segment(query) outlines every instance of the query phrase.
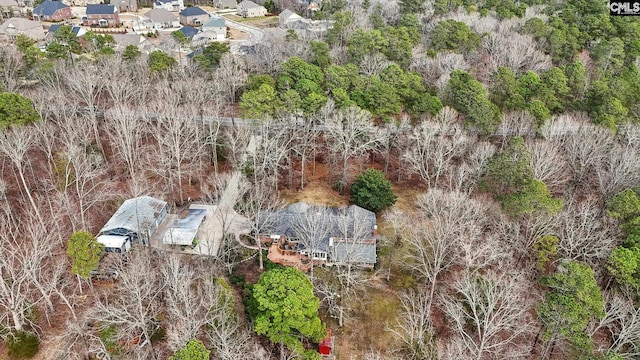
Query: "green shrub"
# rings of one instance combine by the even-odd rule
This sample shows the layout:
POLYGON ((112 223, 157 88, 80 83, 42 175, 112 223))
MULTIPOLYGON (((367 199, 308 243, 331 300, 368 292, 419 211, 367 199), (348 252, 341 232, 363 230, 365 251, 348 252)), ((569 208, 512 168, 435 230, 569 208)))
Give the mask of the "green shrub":
POLYGON ((31 358, 38 352, 39 344, 39 339, 37 335, 31 332, 23 331, 19 331, 9 336, 7 342, 8 354, 11 359, 24 359, 31 358))
POLYGON ((359 174, 351 189, 351 198, 354 203, 359 206, 372 211, 377 212, 387 207, 391 206, 396 203, 397 198, 393 192, 390 181, 386 179, 383 172, 370 168, 359 174))

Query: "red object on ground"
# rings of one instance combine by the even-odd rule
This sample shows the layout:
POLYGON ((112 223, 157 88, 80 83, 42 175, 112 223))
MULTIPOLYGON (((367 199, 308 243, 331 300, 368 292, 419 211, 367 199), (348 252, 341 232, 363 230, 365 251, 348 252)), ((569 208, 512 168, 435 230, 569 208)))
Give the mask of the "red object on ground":
POLYGON ((320 343, 319 348, 319 353, 322 355, 331 355, 332 349, 332 338, 331 329, 326 329, 328 336, 320 343))

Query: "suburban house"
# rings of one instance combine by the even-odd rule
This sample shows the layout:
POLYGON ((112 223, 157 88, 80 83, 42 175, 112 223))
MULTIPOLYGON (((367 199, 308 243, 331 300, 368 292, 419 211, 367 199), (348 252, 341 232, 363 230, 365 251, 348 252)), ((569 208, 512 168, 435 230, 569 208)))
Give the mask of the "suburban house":
POLYGON ((164 9, 170 11, 177 12, 185 8, 183 0, 156 0, 153 5, 153 9, 164 9))
MULTIPOLYGON (((54 39, 54 37, 55 33, 59 30, 61 26, 64 26, 61 24, 55 24, 50 26, 47 33, 46 32, 46 37, 45 39, 47 43, 51 43, 54 39)), ((80 26, 73 26, 71 29, 74 34, 78 37, 80 37, 86 34, 87 30, 84 28, 80 26)))
POLYGON ((179 28, 180 24, 177 16, 167 10, 162 8, 154 9, 148 11, 144 16, 151 21, 151 27, 155 30, 164 29, 179 28))
POLYGON ((197 34, 198 34, 200 30, 190 26, 185 26, 176 31, 182 33, 185 37, 191 41, 193 40, 196 35, 197 34))
POLYGON ((265 221, 266 231, 259 235, 261 242, 269 244, 268 259, 275 263, 295 267, 303 271, 309 271, 311 264, 352 265, 367 268, 373 268, 377 260, 376 247, 377 226, 375 213, 354 205, 342 208, 328 208, 311 206, 303 202, 299 202, 289 206, 286 210, 265 214, 264 218, 273 219, 265 221))
POLYGON ((227 32, 226 24, 224 19, 220 17, 216 16, 212 16, 208 21, 203 24, 201 29, 204 36, 205 36, 210 40, 223 40, 226 38, 227 32))
POLYGON ((83 17, 83 26, 114 27, 120 25, 119 12, 118 8, 113 5, 101 4, 97 5, 91 4, 86 6, 86 16, 83 17))
POLYGON ((121 13, 124 12, 136 12, 138 8, 137 4, 137 0, 110 0, 109 4, 112 5, 116 6, 121 13))
POLYGON ((0 15, 4 18, 10 18, 16 16, 20 14, 18 1, 14 0, 0 0, 0 15))
POLYGON ((98 233, 97 240, 105 245, 117 243, 120 244, 141 242, 143 244, 148 244, 151 235, 155 232, 159 225, 167 214, 167 203, 162 200, 148 196, 141 196, 124 201, 123 203, 98 233))
POLYGON ((59 1, 46 0, 35 8, 32 12, 33 20, 38 21, 61 21, 72 17, 71 8, 65 4, 59 1))
POLYGON ((199 26, 206 22, 210 17, 208 13, 199 7, 187 7, 179 13, 180 24, 187 26, 199 26))
POLYGON ((0 25, 0 37, 9 40, 15 40, 18 35, 25 35, 36 41, 45 40, 45 32, 41 23, 37 21, 34 21, 22 18, 10 18, 0 25))
POLYGON ((214 2, 214 6, 219 9, 236 9, 238 5, 237 1, 235 0, 215 0, 214 2))
POLYGON ((245 0, 238 4, 237 9, 237 14, 245 18, 250 17, 259 17, 267 15, 267 9, 263 6, 249 0, 245 0))
POLYGON ((300 37, 307 39, 318 39, 323 38, 327 31, 333 26, 334 22, 333 20, 313 20, 303 17, 288 9, 286 9, 279 14, 279 24, 281 29, 287 30, 291 29, 296 31, 300 37))

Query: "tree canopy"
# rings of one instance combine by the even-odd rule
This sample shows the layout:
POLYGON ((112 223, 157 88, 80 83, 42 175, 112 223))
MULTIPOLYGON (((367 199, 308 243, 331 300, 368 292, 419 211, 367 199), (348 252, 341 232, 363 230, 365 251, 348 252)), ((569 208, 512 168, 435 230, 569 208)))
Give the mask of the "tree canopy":
POLYGON ((307 277, 300 271, 291 267, 277 267, 263 273, 253 287, 251 301, 248 308, 254 319, 254 330, 261 335, 266 335, 273 343, 282 343, 297 354, 302 354, 303 349, 301 337, 317 343, 326 337, 325 327, 318 316, 319 299, 313 294, 313 286, 307 277))
POLYGON ((24 125, 30 123, 40 121, 40 116, 35 109, 31 100, 17 93, 8 92, 0 93, 0 128, 7 128, 7 127, 24 125))
POLYGON ((184 347, 178 350, 174 355, 169 357, 169 360, 209 360, 211 351, 209 351, 201 341, 196 339, 193 339, 186 343, 184 347))
POLYGON ((351 200, 357 205, 369 210, 376 212, 395 204, 397 198, 393 192, 390 181, 386 179, 384 173, 374 168, 369 168, 359 174, 356 180, 351 187, 351 200))
POLYGON ((90 278, 90 271, 97 269, 102 255, 104 251, 104 245, 98 243, 93 235, 85 231, 78 231, 73 233, 68 243, 67 254, 72 259, 72 273, 86 279, 90 278))

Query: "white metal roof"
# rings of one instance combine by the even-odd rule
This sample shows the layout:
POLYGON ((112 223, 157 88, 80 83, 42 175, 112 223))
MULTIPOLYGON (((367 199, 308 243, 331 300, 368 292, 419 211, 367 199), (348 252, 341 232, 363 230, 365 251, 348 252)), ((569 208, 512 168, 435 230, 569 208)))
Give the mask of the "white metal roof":
POLYGON ((156 219, 166 206, 166 202, 162 200, 148 196, 141 196, 135 198, 129 199, 124 202, 100 231, 101 234, 112 230, 123 228, 131 232, 139 232, 140 229, 145 229, 155 223, 156 219))
POLYGON ((198 209, 190 208, 184 211, 184 215, 175 220, 174 224, 168 229, 163 238, 163 244, 184 245, 192 245, 193 240, 195 237, 201 224, 205 217, 207 211, 203 209, 198 209))
POLYGON ((108 235, 99 235, 96 240, 107 248, 122 248, 127 238, 126 236, 108 235))

